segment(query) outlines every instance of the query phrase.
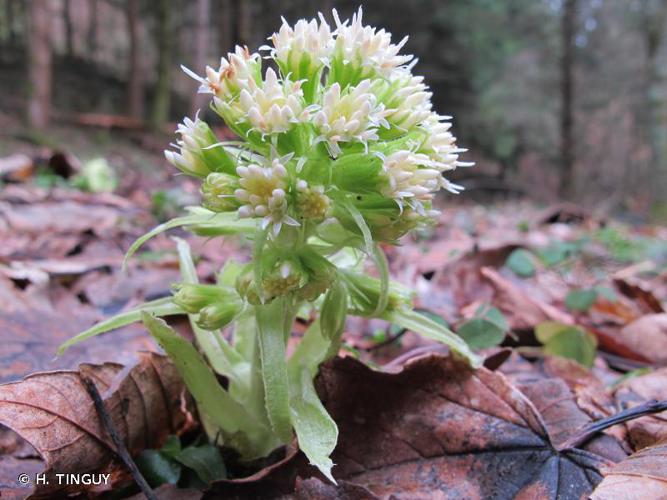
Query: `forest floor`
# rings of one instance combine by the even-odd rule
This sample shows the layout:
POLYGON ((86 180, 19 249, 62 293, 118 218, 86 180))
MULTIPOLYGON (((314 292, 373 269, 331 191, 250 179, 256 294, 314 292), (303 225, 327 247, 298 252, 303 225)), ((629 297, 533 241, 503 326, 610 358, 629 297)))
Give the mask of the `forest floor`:
MULTIPOLYGON (((485 368, 463 380, 462 370, 440 347, 379 320, 351 319, 347 325, 341 359, 324 367, 320 382, 324 401, 342 432, 334 457, 340 486, 324 485, 289 449, 282 460, 261 471, 254 481, 239 482, 233 477, 215 480, 209 494, 290 493, 296 498, 315 496, 365 498, 400 491, 427 496, 437 489, 458 487, 461 495, 518 492, 552 494, 564 483, 587 495, 605 477, 597 492, 605 499, 605 488, 653 488, 667 494, 667 460, 662 443, 667 437, 667 421, 660 414, 638 418, 571 443, 587 424, 650 401, 667 399, 667 228, 627 216, 622 220, 585 210, 574 204, 542 205, 522 199, 475 203, 464 194, 440 200, 440 223, 395 247, 385 247, 393 277, 416 291, 416 306, 445 322, 486 358, 485 368), (651 461, 652 478, 633 475, 634 467, 651 461), (565 457, 555 470, 548 462, 561 452, 565 457)), ((128 326, 77 345, 56 358, 58 345, 100 320, 149 300, 168 295, 179 274, 173 235, 189 240, 201 280, 210 282, 228 256, 248 257, 248 243, 233 238, 211 241, 178 230, 152 239, 121 271, 124 253, 135 239, 199 199, 196 184, 184 176, 173 175, 160 154, 167 140, 60 126, 48 135, 26 133, 6 120, 0 148, 0 304, 0 383, 0 420, 27 438, 28 443, 6 428, 0 429, 0 486, 6 494, 24 495, 28 490, 15 482, 19 472, 64 471, 74 463, 90 471, 113 471, 114 486, 128 484, 128 475, 104 453, 82 455, 77 447, 48 439, 48 432, 82 441, 100 431, 94 412, 72 413, 72 405, 91 405, 87 395, 57 370, 77 370, 81 363, 103 364, 92 369, 110 401, 118 396, 129 373, 150 361, 169 391, 181 388, 164 361, 139 352, 158 348, 140 325, 128 326), (36 382, 52 386, 51 393, 36 389, 36 382), (28 402, 42 413, 23 411, 28 402), (38 371, 45 375, 17 381, 38 371)), ((190 411, 186 411, 140 443, 128 439, 132 453, 159 448, 175 426, 182 435, 197 426, 190 411)), ((172 322, 185 336, 191 335, 186 319, 177 316, 172 322)), ((175 414, 189 403, 177 392, 175 414)), ((304 319, 294 329, 297 340, 307 324, 304 319)), ((92 489, 70 486, 71 493, 92 489)), ((202 488, 189 493, 200 497, 202 488)))

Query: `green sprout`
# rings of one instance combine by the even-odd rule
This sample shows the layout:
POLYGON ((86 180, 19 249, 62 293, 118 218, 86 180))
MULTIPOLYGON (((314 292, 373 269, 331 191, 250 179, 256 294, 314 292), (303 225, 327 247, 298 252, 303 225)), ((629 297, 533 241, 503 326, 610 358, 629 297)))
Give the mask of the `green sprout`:
POLYGON ((412 310, 412 292, 389 279, 388 265, 380 244, 393 244, 410 231, 434 224, 438 214, 431 204, 440 188, 456 193, 461 189, 444 178, 443 173, 469 164, 461 161, 448 118, 432 110, 431 95, 421 76, 412 75, 413 56, 398 54, 405 41, 393 45, 390 33, 363 25, 361 9, 350 21, 341 22, 334 10, 335 30, 323 20, 299 21, 292 27, 285 22, 271 38, 272 47, 261 47, 279 68, 262 70, 262 57, 240 46, 222 60, 218 70, 207 66, 204 78, 184 69, 201 83, 199 91, 212 95, 211 108, 239 138, 222 142, 198 116, 179 125, 173 150, 165 152, 167 160, 185 174, 201 179, 202 206, 188 208, 188 214, 160 225, 132 245, 126 259, 153 235, 181 225, 203 236, 242 235, 253 243, 250 263, 228 261, 213 284, 199 284, 187 243, 177 240, 183 282, 175 285, 173 296, 151 302, 100 323, 62 345, 61 351, 83 339, 141 320, 175 364, 195 400, 210 442, 231 447, 246 461, 262 457, 295 438, 309 461, 333 482, 331 454, 337 442, 338 428, 318 398, 313 382, 320 364, 338 354, 348 314, 382 319, 448 345, 453 353, 477 368, 481 362, 462 339, 441 323, 412 310), (295 318, 306 307, 315 318, 289 358, 286 349, 295 318), (174 332, 159 316, 188 314, 195 338, 194 345, 174 332), (366 264, 375 265, 377 279, 368 275, 366 264), (225 377, 227 384, 221 386, 216 375, 225 377))

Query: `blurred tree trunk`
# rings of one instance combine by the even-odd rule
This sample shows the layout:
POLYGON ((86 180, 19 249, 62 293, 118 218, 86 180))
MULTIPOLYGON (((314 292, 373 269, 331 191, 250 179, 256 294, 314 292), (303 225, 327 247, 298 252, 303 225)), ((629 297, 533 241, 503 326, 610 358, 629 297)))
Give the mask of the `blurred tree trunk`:
POLYGON ((156 131, 162 131, 164 126, 168 119, 169 115, 170 102, 172 43, 174 36, 171 25, 171 0, 159 0, 151 4, 155 12, 157 24, 156 37, 156 43, 158 52, 157 71, 156 69, 157 79, 154 94, 153 105, 151 113, 151 127, 156 131))
POLYGON ((561 81, 560 86, 561 101, 560 120, 560 179, 559 194, 562 198, 571 199, 576 193, 574 138, 573 97, 575 28, 576 22, 577 0, 565 0, 562 8, 561 27, 561 42, 562 52, 560 64, 561 81))
POLYGON ((29 94, 27 111, 28 124, 33 127, 42 128, 48 125, 51 109, 52 54, 52 18, 53 14, 50 0, 30 1, 27 6, 28 28, 28 70, 29 94))
POLYGON ((215 11, 218 15, 217 24, 218 28, 217 32, 218 36, 218 44, 220 54, 226 55, 232 48, 234 41, 232 9, 232 4, 231 0, 217 0, 218 5, 216 7, 215 11))
POLYGON ((74 40, 72 20, 71 11, 71 0, 64 0, 63 9, 63 20, 65 31, 66 52, 67 56, 72 57, 74 54, 74 40))
POLYGON ((129 39, 129 66, 128 85, 127 89, 128 93, 128 109, 129 115, 140 120, 143 119, 144 109, 144 96, 143 75, 141 69, 141 65, 139 37, 139 0, 127 0, 126 16, 129 39))
POLYGON ((98 7, 98 0, 89 0, 89 17, 87 38, 88 50, 88 54, 91 60, 94 60, 97 49, 97 29, 98 7))
MULTIPOLYGON (((199 74, 204 74, 208 52, 209 40, 209 29, 210 25, 209 21, 210 5, 210 0, 197 0, 197 25, 195 35, 194 71, 199 74)), ((190 114, 193 115, 206 104, 208 100, 207 96, 195 92, 192 95, 190 106, 190 114)))
POLYGON ((646 50, 646 75, 645 79, 646 115, 648 138, 650 149, 650 163, 654 170, 649 171, 649 176, 656 177, 652 185, 656 198, 664 197, 664 190, 667 185, 667 92, 665 91, 663 69, 659 66, 658 55, 663 42, 667 20, 667 0, 646 0, 644 16, 644 34, 646 50))
POLYGON ((233 43, 240 45, 249 45, 251 40, 252 33, 251 26, 252 2, 245 0, 231 0, 231 12, 232 24, 235 29, 235 33, 233 35, 234 41, 233 43))

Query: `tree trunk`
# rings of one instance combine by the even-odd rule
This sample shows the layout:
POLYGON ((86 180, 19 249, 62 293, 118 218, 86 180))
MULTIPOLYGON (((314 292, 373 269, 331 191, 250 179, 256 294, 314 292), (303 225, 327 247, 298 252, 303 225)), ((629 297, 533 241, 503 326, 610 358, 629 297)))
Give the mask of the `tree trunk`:
POLYGON ((97 32, 98 4, 98 0, 89 0, 89 5, 90 11, 87 36, 88 52, 89 58, 94 61, 95 55, 97 51, 97 32))
POLYGON ((64 0, 63 9, 63 20, 65 31, 66 52, 67 56, 72 57, 74 54, 74 38, 72 21, 71 12, 71 0, 64 0))
POLYGON ((650 168, 648 173, 649 177, 653 179, 651 183, 654 198, 659 199, 664 196, 664 190, 667 186, 667 97, 664 86, 663 69, 659 66, 658 57, 659 51, 664 39, 665 27, 667 20, 667 0, 657 0, 646 5, 644 28, 646 51, 645 99, 646 103, 645 113, 650 151, 650 168))
POLYGON ((215 10, 217 12, 218 16, 216 23, 217 27, 219 53, 225 55, 231 51, 234 43, 233 12, 232 0, 219 0, 215 10))
POLYGON ((128 85, 127 89, 128 95, 128 114, 133 117, 139 119, 143 119, 144 109, 144 95, 143 76, 140 61, 139 28, 139 0, 127 0, 126 16, 129 39, 129 66, 128 85))
POLYGON ((560 140, 560 182, 559 193, 562 198, 569 199, 573 198, 576 192, 575 163, 574 116, 573 107, 574 53, 576 14, 578 0, 565 0, 561 21, 561 34, 562 54, 560 63, 561 83, 560 140))
MULTIPOLYGON (((207 59, 209 42, 209 26, 210 0, 197 0, 197 25, 195 35, 194 69, 196 73, 203 74, 207 59)), ((193 115, 206 104, 208 100, 207 96, 195 92, 192 95, 190 106, 190 114, 193 115)))
POLYGON ((162 131, 169 117, 170 99, 171 73, 172 41, 174 37, 172 32, 171 21, 171 17, 170 0, 159 0, 153 4, 156 15, 157 26, 156 37, 156 43, 158 51, 157 73, 157 80, 154 95, 153 106, 151 116, 151 127, 156 131, 162 131))
POLYGON ((37 128, 43 128, 48 125, 51 109, 52 52, 52 18, 53 14, 50 0, 29 2, 27 14, 28 20, 28 66, 29 97, 28 102, 28 125, 37 128))

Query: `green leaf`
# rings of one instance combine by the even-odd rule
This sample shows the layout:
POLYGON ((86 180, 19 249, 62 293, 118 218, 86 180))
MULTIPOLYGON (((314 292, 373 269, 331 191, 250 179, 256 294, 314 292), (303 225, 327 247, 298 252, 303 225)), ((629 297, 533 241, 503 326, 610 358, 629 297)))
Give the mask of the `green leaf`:
POLYGON ((161 233, 174 228, 184 226, 191 226, 191 230, 197 234, 211 236, 226 234, 251 233, 256 229, 257 223, 251 219, 238 219, 238 215, 234 212, 216 213, 200 207, 186 207, 190 214, 186 216, 176 218, 159 225, 136 240, 129 248, 124 258, 123 267, 125 267, 128 261, 132 256, 145 242, 161 233))
POLYGON ((401 327, 412 331, 430 339, 438 341, 450 347, 455 352, 461 356, 474 368, 478 368, 482 366, 482 360, 475 354, 470 349, 464 340, 447 328, 427 317, 413 310, 405 309, 397 309, 384 314, 381 318, 396 324, 401 327))
POLYGON ((292 420, 297 437, 300 449, 306 456, 311 464, 315 466, 330 480, 335 483, 331 470, 333 466, 333 461, 329 458, 335 447, 338 439, 338 429, 335 423, 320 401, 313 384, 313 373, 307 368, 296 374, 296 380, 291 380, 291 384, 294 389, 290 402, 292 420))
POLYGON ((500 328, 494 323, 482 318, 473 318, 460 325, 457 332, 466 342, 472 350, 479 350, 495 346, 501 343, 505 337, 506 331, 500 328))
POLYGON ((175 435, 169 435, 162 446, 159 451, 165 456, 172 459, 181 452, 181 445, 179 437, 175 435))
POLYGON ((142 319, 146 327, 174 363, 185 384, 197 403, 199 410, 206 413, 212 422, 219 427, 230 444, 236 448, 245 459, 261 457, 269 453, 277 444, 271 437, 267 429, 248 413, 245 408, 230 396, 219 383, 214 373, 191 343, 179 335, 162 320, 143 312, 142 319))
POLYGON ((506 266, 519 276, 524 277, 530 277, 534 275, 536 271, 533 254, 526 250, 520 248, 513 251, 508 257, 505 263, 506 266))
POLYGON ((567 308, 573 311, 578 311, 580 312, 589 310, 596 300, 599 292, 595 289, 579 289, 577 290, 571 290, 567 295, 565 299, 565 304, 567 308))
POLYGON ((276 299, 267 305, 255 306, 261 361, 261 368, 265 392, 265 404, 269 420, 276 435, 284 442, 289 442, 292 436, 292 427, 289 406, 289 386, 287 373, 286 352, 286 341, 289 334, 284 331, 292 326, 287 316, 294 317, 285 313, 287 309, 285 299, 276 299))
POLYGON ((157 316, 167 316, 171 315, 184 314, 184 311, 180 307, 173 303, 171 297, 166 297, 145 303, 132 310, 117 315, 98 323, 89 329, 82 332, 60 345, 57 352, 61 356, 68 348, 85 340, 100 334, 140 321, 142 312, 147 312, 157 316))
POLYGON ((544 345, 544 352, 547 354, 575 360, 580 364, 589 368, 593 365, 596 353, 597 341, 595 336, 583 329, 570 325, 554 322, 545 322, 536 326, 535 331, 536 338, 544 345))
POLYGON ((183 449, 179 454, 175 456, 175 460, 195 471, 197 475, 205 484, 220 479, 226 479, 227 473, 225 465, 218 447, 210 444, 205 444, 197 447, 191 446, 183 449))
POLYGON ((165 483, 172 484, 176 484, 180 478, 181 474, 181 465, 170 460, 157 450, 152 449, 148 449, 143 451, 135 458, 135 462, 144 477, 151 487, 156 488, 165 483))
POLYGON ((348 301, 348 294, 344 283, 339 278, 331 285, 324 298, 320 311, 320 322, 322 335, 331 342, 332 345, 339 345, 340 341, 345 325, 347 313, 348 301))

